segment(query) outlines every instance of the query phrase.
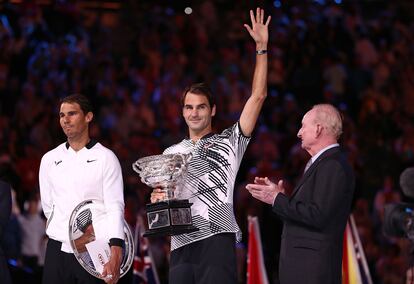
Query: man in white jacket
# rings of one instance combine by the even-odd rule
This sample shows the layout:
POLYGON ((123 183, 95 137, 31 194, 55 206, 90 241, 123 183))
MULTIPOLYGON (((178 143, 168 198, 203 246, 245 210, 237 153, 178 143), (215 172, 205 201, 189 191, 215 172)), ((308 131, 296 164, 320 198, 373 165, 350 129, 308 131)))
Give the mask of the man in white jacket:
POLYGON ((62 99, 59 114, 61 127, 67 137, 66 141, 44 155, 40 164, 39 178, 42 208, 47 218, 46 232, 49 237, 46 253, 43 277, 43 283, 103 283, 100 279, 94 277, 81 267, 74 256, 70 243, 68 232, 69 218, 74 208, 81 202, 88 199, 100 200, 103 204, 107 213, 107 229, 110 237, 111 257, 104 267, 102 275, 107 283, 116 283, 119 278, 122 255, 122 248, 124 244, 123 223, 124 206, 122 173, 119 161, 113 152, 99 143, 91 139, 89 135, 89 124, 93 118, 92 108, 88 99, 83 95, 75 94, 62 99))

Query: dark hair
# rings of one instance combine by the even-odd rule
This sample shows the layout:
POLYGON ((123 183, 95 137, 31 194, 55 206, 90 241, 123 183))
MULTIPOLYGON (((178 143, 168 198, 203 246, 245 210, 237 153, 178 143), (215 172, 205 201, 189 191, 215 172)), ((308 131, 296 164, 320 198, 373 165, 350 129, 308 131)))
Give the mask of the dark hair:
POLYGON ((75 103, 79 104, 80 107, 84 114, 86 114, 89 112, 93 112, 93 109, 90 100, 85 96, 81 94, 73 94, 71 95, 70 95, 61 99, 60 104, 61 105, 64 103, 68 103, 72 104, 75 103))
POLYGON ((215 104, 215 99, 214 97, 211 89, 206 83, 202 82, 203 83, 195 83, 191 85, 186 87, 182 95, 181 100, 181 105, 184 106, 185 100, 187 93, 193 93, 193 94, 205 96, 208 100, 211 109, 215 104))

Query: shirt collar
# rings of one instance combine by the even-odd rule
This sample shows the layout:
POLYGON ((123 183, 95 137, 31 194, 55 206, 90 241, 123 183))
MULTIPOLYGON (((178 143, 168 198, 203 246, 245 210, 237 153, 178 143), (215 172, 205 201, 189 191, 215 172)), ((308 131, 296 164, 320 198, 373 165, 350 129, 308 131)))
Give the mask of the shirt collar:
MULTIPOLYGON (((203 140, 201 139, 206 139, 211 137, 216 133, 211 132, 207 134, 206 134, 199 139, 198 141, 203 140)), ((187 140, 191 140, 189 136, 186 137, 187 140)))
POLYGON ((340 145, 337 143, 333 143, 335 144, 332 144, 324 148, 318 152, 318 153, 311 157, 312 163, 314 163, 318 157, 326 151, 332 148, 337 147, 340 145))
MULTIPOLYGON (((92 147, 96 145, 97 141, 93 139, 90 139, 90 140, 85 146, 88 150, 92 148, 92 147)), ((68 148, 69 150, 70 145, 67 141, 65 145, 67 150, 68 148)))

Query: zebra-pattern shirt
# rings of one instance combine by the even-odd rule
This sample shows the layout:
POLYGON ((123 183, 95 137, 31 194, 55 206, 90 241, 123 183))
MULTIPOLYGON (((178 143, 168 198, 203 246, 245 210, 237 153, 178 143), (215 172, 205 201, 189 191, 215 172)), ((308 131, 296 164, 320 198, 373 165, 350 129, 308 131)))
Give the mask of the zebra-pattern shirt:
POLYGON ((239 123, 235 123, 232 127, 225 129, 221 134, 210 134, 193 143, 191 139, 184 139, 180 143, 173 145, 165 150, 163 154, 184 153, 192 153, 193 156, 188 166, 188 172, 183 187, 183 194, 180 196, 187 199, 193 204, 191 208, 193 225, 197 227, 199 231, 186 234, 177 235, 171 237, 171 251, 193 242, 198 241, 219 233, 230 232, 236 233, 236 239, 239 243, 241 239, 241 232, 235 218, 233 206, 233 197, 235 180, 242 159, 250 139, 242 134, 239 123))

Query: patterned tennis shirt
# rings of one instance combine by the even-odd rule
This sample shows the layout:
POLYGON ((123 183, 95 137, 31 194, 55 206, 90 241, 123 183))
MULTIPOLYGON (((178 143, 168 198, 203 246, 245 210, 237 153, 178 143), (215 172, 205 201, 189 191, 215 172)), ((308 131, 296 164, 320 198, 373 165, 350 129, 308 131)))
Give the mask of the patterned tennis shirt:
POLYGON ((233 200, 234 186, 237 173, 243 156, 251 138, 243 135, 238 122, 231 127, 226 129, 221 134, 208 134, 195 143, 189 138, 183 140, 179 143, 171 146, 164 151, 164 154, 183 153, 192 153, 193 156, 189 163, 187 176, 184 182, 182 197, 188 199, 193 204, 191 208, 193 225, 197 227, 199 231, 186 234, 177 235, 171 237, 171 250, 179 248, 190 243, 204 239, 217 234, 230 232, 235 233, 237 242, 241 241, 241 232, 234 215, 233 200))

